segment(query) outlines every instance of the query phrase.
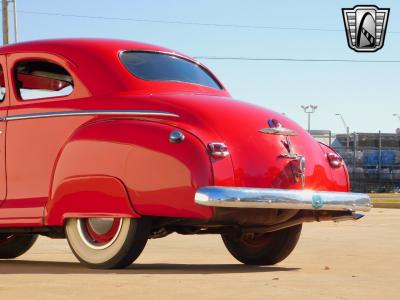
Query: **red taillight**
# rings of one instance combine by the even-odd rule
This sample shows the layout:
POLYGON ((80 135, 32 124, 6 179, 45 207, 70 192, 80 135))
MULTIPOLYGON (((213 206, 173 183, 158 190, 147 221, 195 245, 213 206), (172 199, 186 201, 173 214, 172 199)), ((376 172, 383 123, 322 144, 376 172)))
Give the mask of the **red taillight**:
POLYGON ((343 160, 341 156, 336 153, 332 152, 328 152, 330 153, 327 153, 327 158, 331 166, 331 167, 336 168, 342 167, 343 165, 343 160))

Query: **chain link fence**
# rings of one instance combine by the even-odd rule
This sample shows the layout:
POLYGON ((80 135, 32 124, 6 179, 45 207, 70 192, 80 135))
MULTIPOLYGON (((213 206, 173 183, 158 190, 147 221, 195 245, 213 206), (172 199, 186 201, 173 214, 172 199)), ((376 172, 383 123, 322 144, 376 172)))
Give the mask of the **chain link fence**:
POLYGON ((340 134, 333 135, 330 131, 311 131, 311 133, 316 139, 329 145, 339 153, 345 161, 349 172, 352 191, 356 192, 371 193, 377 192, 381 193, 385 192, 389 193, 396 192, 400 192, 400 134, 376 133, 362 133, 340 134))

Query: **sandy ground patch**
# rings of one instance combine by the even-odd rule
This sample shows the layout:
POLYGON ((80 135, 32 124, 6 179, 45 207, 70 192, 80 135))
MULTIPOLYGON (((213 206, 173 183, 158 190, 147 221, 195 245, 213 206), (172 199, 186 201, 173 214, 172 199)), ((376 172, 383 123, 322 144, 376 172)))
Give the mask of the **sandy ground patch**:
POLYGON ((299 244, 289 258, 277 265, 269 267, 250 267, 242 265, 235 261, 225 249, 219 236, 186 236, 172 235, 164 239, 150 240, 141 257, 129 269, 113 271, 89 270, 79 264, 71 253, 66 241, 40 238, 35 246, 28 253, 16 260, 0 261, 0 299, 27 299, 31 300, 58 299, 237 299, 400 299, 400 210, 380 209, 375 208, 364 218, 356 222, 334 223, 330 222, 305 224, 299 244))

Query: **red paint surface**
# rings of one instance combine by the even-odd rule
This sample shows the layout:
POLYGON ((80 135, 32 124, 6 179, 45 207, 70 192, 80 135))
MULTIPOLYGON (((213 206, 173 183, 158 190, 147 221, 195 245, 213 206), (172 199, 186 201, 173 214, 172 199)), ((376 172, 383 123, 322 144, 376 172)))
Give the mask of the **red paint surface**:
POLYGON ((7 97, 0 105, 0 117, 47 112, 98 110, 154 110, 174 113, 180 117, 82 116, 57 117, 0 122, 0 130, 7 133, 0 136, 0 226, 27 226, 62 225, 66 217, 138 217, 144 215, 199 218, 210 218, 212 209, 194 204, 194 194, 197 188, 208 185, 301 189, 301 183, 294 181, 289 160, 278 157, 282 153, 287 153, 282 137, 263 134, 257 130, 267 127, 269 118, 277 119, 286 127, 298 131, 299 135, 291 138, 294 149, 297 153, 305 156, 307 161, 305 189, 348 191, 348 182, 345 167, 333 170, 329 165, 324 151, 313 138, 294 122, 277 113, 232 99, 226 90, 218 90, 189 83, 145 81, 131 75, 119 61, 118 53, 122 50, 150 50, 176 53, 170 50, 154 46, 124 41, 77 39, 73 40, 54 40, 23 43, 0 48, 0 61, 4 69, 7 56, 6 82, 8 82, 7 97), (70 96, 24 101, 18 95, 13 75, 18 61, 40 59, 56 63, 67 69, 74 79, 74 89, 70 96), (206 146, 210 142, 224 142, 232 155, 222 159, 209 158, 206 146), (168 142, 169 131, 180 129, 187 136, 183 142, 176 144, 168 142))
MULTIPOLYGON (((0 121, 0 208, 6 197, 6 166, 5 168, 6 160, 6 144, 5 146, 6 138, 6 126, 7 126, 6 122, 0 121)), ((4 56, 0 56, 0 63, 2 71, 0 74, 1 85, 4 86, 4 82, 8 81, 6 64, 6 60, 4 56)), ((4 100, 0 104, 0 118, 4 118, 7 114, 7 110, 9 106, 9 96, 6 92, 4 100)))
POLYGON ((66 218, 71 218, 78 217, 83 214, 86 216, 107 217, 115 216, 124 217, 131 217, 138 218, 140 217, 134 210, 129 200, 129 196, 123 183, 119 180, 113 177, 107 176, 94 175, 90 176, 76 176, 65 179, 57 185, 57 188, 51 196, 51 200, 47 203, 45 220, 46 225, 56 225, 63 224, 66 218))

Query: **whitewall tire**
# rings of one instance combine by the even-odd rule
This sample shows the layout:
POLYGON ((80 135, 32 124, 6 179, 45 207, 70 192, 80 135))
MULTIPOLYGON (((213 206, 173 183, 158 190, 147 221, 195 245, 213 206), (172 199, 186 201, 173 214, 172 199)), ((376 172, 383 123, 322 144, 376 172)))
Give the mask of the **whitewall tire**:
POLYGON ((66 224, 66 233, 69 245, 78 260, 92 268, 110 269, 115 268, 123 268, 131 264, 141 253, 147 242, 151 228, 151 223, 149 219, 143 218, 138 219, 126 218, 85 218, 83 219, 69 219, 66 224))

